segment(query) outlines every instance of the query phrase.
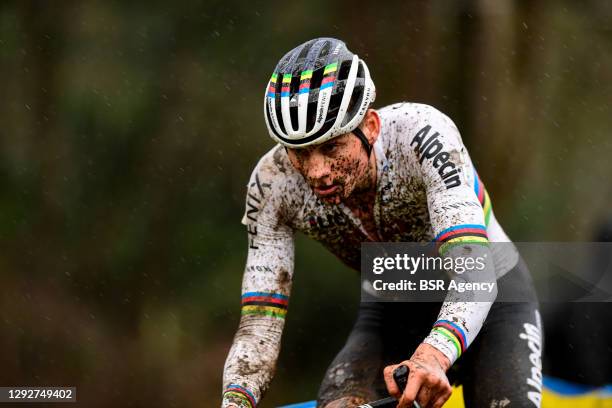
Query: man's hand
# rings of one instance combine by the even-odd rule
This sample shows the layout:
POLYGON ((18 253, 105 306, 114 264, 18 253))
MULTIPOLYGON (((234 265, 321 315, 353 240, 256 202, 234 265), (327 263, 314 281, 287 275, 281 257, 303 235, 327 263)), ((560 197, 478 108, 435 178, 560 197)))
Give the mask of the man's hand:
POLYGON ((450 366, 450 362, 445 355, 429 344, 421 343, 417 349, 409 360, 404 361, 399 364, 387 366, 384 370, 384 377, 389 394, 399 399, 398 408, 412 408, 412 404, 415 400, 423 408, 439 408, 447 401, 451 394, 452 389, 445 373, 450 366), (399 389, 393 378, 393 371, 401 364, 406 365, 410 371, 406 388, 401 395, 399 389))

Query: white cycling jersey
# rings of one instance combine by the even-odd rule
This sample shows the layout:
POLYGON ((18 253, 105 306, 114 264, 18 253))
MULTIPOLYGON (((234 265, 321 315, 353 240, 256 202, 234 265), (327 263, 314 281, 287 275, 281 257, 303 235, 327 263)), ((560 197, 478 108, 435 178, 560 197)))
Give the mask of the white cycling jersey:
MULTIPOLYGON (((272 378, 279 351, 294 267, 294 232, 299 231, 320 242, 348 266, 360 270, 360 243, 374 240, 347 206, 322 203, 290 161, 284 148, 278 145, 262 157, 253 172, 248 185, 245 213, 242 222, 248 229, 248 257, 242 285, 242 313, 240 325, 225 364, 223 406, 233 403, 241 407, 255 407, 272 378)), ((428 242, 436 239, 451 254, 460 242, 510 242, 492 213, 490 198, 476 172, 456 126, 446 115, 428 105, 412 103, 399 103, 377 110, 381 119, 381 132, 374 146, 377 171, 374 217, 378 235, 385 242, 428 242)), ((476 337, 493 302, 459 302, 448 299, 442 305, 437 321, 432 323, 432 332, 423 341, 439 349, 453 363, 476 337)), ((498 278, 514 267, 518 260, 518 252, 502 251, 491 246, 492 260, 487 269, 498 278)))

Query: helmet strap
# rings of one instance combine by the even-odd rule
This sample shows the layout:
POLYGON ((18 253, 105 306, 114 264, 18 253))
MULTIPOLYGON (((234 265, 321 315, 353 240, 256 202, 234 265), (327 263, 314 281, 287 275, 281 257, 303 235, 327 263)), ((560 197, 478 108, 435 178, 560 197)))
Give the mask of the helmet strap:
POLYGON ((368 155, 368 159, 370 158, 372 149, 372 145, 370 144, 362 130, 358 127, 351 131, 359 138, 363 145, 368 155))

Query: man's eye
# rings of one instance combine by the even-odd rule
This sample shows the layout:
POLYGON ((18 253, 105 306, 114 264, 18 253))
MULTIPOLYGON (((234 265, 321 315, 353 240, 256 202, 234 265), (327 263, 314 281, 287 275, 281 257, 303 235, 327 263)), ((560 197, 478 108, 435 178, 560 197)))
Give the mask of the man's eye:
POLYGON ((294 152, 296 156, 300 159, 304 159, 306 157, 308 152, 304 149, 296 149, 294 152))
POLYGON ((323 146, 323 151, 326 153, 330 153, 334 152, 337 147, 337 144, 335 143, 331 143, 333 144, 327 144, 323 146))

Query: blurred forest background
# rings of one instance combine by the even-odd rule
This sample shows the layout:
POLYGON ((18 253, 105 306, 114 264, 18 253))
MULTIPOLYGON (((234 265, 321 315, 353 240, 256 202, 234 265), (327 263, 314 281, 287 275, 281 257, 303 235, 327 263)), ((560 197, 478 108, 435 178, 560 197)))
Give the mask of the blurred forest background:
MULTIPOLYGON (((612 150, 610 101, 612 86, 612 3, 605 1, 328 1, 292 2, 213 0, 209 1, 3 1, 0 5, 0 124, 0 385, 76 385, 80 402, 90 407, 219 406, 222 366, 239 319, 239 291, 248 243, 241 222, 247 178, 259 157, 273 146, 265 128, 262 112, 264 90, 275 64, 286 51, 313 37, 336 36, 367 61, 378 91, 377 107, 402 100, 432 104, 454 119, 489 191, 497 217, 511 237, 518 241, 589 241, 601 221, 612 216, 612 150)), ((261 407, 313 398, 327 364, 342 345, 354 317, 359 296, 357 276, 316 244, 298 236, 295 281, 277 376, 261 407)))

